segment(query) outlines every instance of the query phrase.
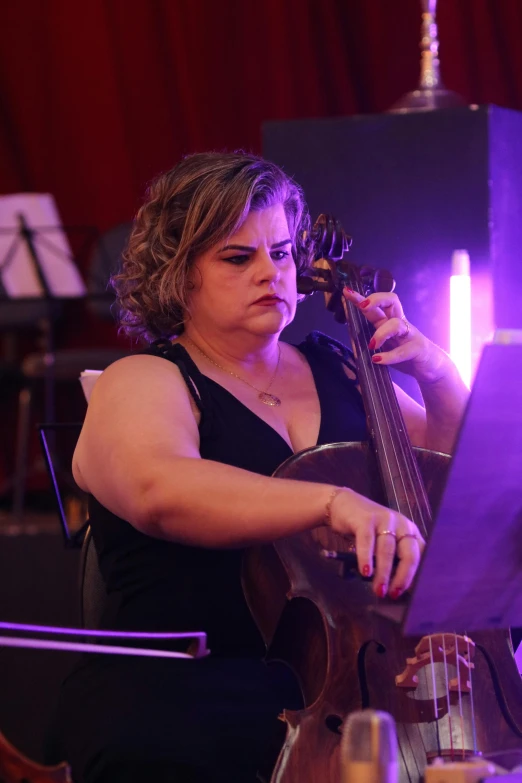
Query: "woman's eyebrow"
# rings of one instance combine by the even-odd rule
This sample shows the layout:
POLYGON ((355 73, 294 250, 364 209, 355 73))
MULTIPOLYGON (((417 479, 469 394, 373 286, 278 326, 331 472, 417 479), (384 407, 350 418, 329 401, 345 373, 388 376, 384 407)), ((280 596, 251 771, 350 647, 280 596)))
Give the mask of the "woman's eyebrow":
MULTIPOLYGON (((246 252, 255 252, 256 248, 248 246, 244 246, 236 244, 232 244, 224 246, 217 252, 224 252, 230 250, 238 250, 246 252)), ((287 244, 291 244, 292 240, 289 238, 276 243, 272 244, 270 249, 275 249, 283 246, 287 244)))

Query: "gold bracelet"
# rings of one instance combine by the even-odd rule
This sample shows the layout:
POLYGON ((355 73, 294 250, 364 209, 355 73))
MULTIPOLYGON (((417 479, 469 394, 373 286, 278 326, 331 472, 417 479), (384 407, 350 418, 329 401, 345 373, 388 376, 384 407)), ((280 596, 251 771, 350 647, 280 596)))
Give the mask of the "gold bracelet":
POLYGON ((347 488, 343 486, 344 487, 334 487, 328 499, 325 507, 324 518, 324 524, 331 525, 331 515, 332 505, 336 497, 347 488))

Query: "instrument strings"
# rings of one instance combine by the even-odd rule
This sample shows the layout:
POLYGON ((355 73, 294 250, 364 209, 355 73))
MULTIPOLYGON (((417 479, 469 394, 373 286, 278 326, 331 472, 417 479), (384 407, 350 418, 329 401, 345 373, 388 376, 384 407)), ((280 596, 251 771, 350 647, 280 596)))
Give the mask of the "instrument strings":
MULTIPOLYGON (((426 497, 419 497, 420 478, 416 469, 412 462, 415 458, 407 447, 404 430, 404 424, 389 375, 385 367, 377 367, 372 361, 367 347, 372 335, 373 328, 362 313, 350 302, 349 307, 350 321, 353 327, 353 338, 359 360, 359 368, 364 376, 365 385, 374 414, 373 424, 376 428, 381 452, 386 462, 390 481, 385 482, 387 487, 393 494, 393 507, 418 523, 424 536, 428 535, 429 507, 426 497), (393 479, 395 472, 398 476, 402 490, 402 503, 397 493, 396 483, 393 479), (412 494, 415 500, 417 513, 414 513, 410 500, 412 494), (387 429, 388 439, 384 434, 383 427, 387 429), (401 456, 406 473, 401 465, 401 456)), ((351 286, 357 291, 358 281, 353 280, 351 286)))
POLYGON ((451 758, 453 761, 454 755, 453 732, 450 697, 448 667, 446 651, 445 634, 443 634, 443 647, 444 669, 444 676, 446 688, 446 695, 448 715, 448 720, 450 739, 450 750, 451 758))
MULTIPOLYGON (((351 317, 352 335, 358 359, 358 368, 364 376, 365 385, 374 414, 373 423, 378 431, 382 454, 385 459, 390 478, 393 479, 391 464, 392 457, 387 446, 391 447, 407 508, 399 500, 395 481, 385 482, 394 494, 394 507, 412 519, 418 518, 411 507, 410 496, 406 489, 406 478, 399 464, 397 449, 398 445, 407 468, 410 486, 416 499, 418 499, 408 460, 404 459, 405 455, 403 441, 395 426, 395 411, 390 411, 391 405, 389 404, 390 394, 386 394, 378 378, 389 377, 388 371, 383 373, 384 368, 377 368, 371 360, 371 356, 367 347, 373 332, 373 328, 362 313, 351 303, 346 303, 345 306, 351 317), (387 441, 382 431, 382 424, 386 425, 389 437, 387 441), (379 415, 376 396, 378 396, 383 415, 379 415)), ((426 756, 427 750, 423 734, 419 725, 416 726, 426 756)), ((358 280, 352 280, 352 289, 360 293, 358 280)), ((427 526, 423 518, 420 525, 424 535, 427 536, 427 526)), ((437 725, 437 749, 440 754, 440 739, 437 725)), ((412 743, 407 727, 405 727, 406 736, 411 747, 412 743)), ((390 383, 391 396, 396 397, 390 383)), ((427 683, 427 673, 424 668, 424 675, 427 683)), ((388 498, 390 503, 393 498, 388 498)))
MULTIPOLYGON (((352 337, 358 360, 358 367, 374 414, 372 423, 376 430, 376 434, 390 479, 396 471, 402 491, 402 502, 398 495, 397 484, 394 480, 386 482, 386 487, 394 495, 388 499, 396 509, 416 522, 425 538, 427 537, 431 511, 416 461, 405 432, 405 426, 388 370, 386 366, 377 367, 371 359, 371 355, 367 347, 374 330, 372 326, 354 304, 345 302, 345 311, 352 328, 352 337)), ((451 759, 455 757, 448 668, 445 638, 443 634, 444 684, 447 707, 451 759)), ((454 631, 462 757, 465 758, 465 736, 457 633, 454 631)), ((474 710, 474 700, 469 641, 467 641, 470 689, 471 722, 473 734, 473 748, 476 753, 476 734, 474 710)), ((434 710, 436 724, 437 752, 441 753, 438 719, 438 711, 435 667, 432 662, 431 668, 434 710)), ((350 287, 364 296, 358 279, 351 279, 350 287)), ((430 637, 430 657, 433 662, 432 640, 430 637)), ((422 743, 426 745, 419 727, 422 743)), ((426 685, 428 675, 425 669, 426 685)))

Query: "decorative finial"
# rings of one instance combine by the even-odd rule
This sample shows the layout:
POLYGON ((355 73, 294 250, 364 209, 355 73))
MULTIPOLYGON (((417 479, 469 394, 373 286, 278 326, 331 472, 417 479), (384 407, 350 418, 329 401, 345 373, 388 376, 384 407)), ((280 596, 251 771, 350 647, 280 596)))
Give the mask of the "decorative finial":
POLYGON ((439 46, 436 13, 437 0, 421 0, 422 12, 421 39, 420 43, 421 55, 420 81, 419 87, 403 96, 389 111, 397 113, 407 113, 415 111, 425 111, 455 106, 464 105, 464 101, 457 93, 447 90, 444 86, 440 77, 440 66, 438 52, 439 46))

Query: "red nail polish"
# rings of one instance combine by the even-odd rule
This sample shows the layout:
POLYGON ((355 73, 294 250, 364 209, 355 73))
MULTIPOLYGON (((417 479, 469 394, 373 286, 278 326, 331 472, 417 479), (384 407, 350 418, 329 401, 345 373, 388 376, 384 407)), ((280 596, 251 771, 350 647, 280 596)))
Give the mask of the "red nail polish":
POLYGON ((359 303, 359 307, 364 308, 365 308, 370 304, 370 300, 368 299, 365 300, 359 303))
POLYGON ((376 343, 375 338, 372 337, 370 341, 369 342, 368 346, 370 350, 374 350, 376 346, 376 343))
POLYGON ((352 289, 346 286, 344 287, 344 291, 345 291, 351 294, 355 293, 352 289))
POLYGON ((382 356, 378 354, 372 356, 372 360, 374 363, 378 363, 382 361, 382 356))
POLYGON ((395 600, 401 595, 403 591, 402 588, 399 587, 394 589, 390 592, 390 597, 394 600, 395 600))
POLYGON ((362 573, 364 577, 368 577, 370 574, 370 566, 368 565, 364 565, 362 571, 362 573))
POLYGON ((383 584, 379 585, 377 591, 377 595, 382 598, 386 597, 387 590, 387 586, 384 582, 383 584))

